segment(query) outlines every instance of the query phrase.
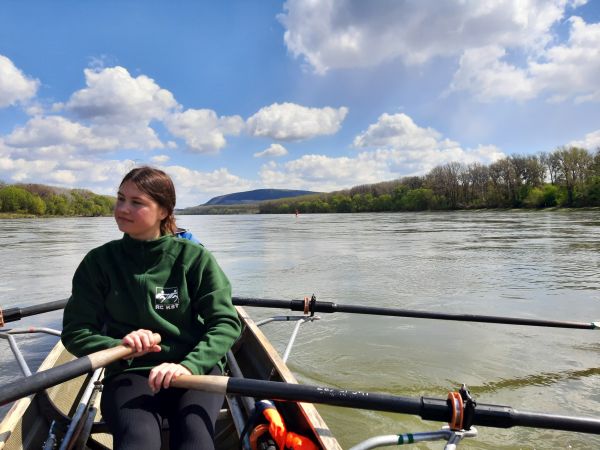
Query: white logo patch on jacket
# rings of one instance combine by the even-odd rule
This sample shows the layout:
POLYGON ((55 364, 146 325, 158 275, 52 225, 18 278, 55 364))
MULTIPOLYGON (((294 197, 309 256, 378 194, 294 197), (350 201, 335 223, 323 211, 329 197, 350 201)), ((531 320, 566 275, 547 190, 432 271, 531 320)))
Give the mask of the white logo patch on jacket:
POLYGON ((156 287, 155 304, 155 310, 164 310, 177 309, 179 306, 178 287, 156 287))

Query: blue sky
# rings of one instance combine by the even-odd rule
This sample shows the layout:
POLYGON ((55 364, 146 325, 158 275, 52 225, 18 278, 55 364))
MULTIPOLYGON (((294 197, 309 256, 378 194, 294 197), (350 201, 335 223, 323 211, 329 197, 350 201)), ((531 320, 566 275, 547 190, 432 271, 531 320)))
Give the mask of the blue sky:
POLYGON ((283 188, 328 191, 426 173, 436 166, 451 162, 488 164, 507 155, 550 152, 562 145, 578 145, 593 151, 600 147, 600 8, 599 0, 442 0, 341 0, 245 0, 216 2, 129 0, 109 1, 5 1, 0 2, 0 180, 92 189, 96 193, 114 194, 122 175, 137 164, 149 164, 163 168, 174 178, 178 193, 178 207, 194 206, 218 195, 259 188, 283 188))

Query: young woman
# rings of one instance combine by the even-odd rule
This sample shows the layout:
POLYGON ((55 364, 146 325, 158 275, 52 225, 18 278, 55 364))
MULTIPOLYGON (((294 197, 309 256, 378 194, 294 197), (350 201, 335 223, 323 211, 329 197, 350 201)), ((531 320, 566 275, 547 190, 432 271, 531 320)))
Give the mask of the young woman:
POLYGON ((131 170, 124 178, 119 187, 114 216, 123 237, 94 249, 87 254, 75 272, 70 299, 64 311, 62 341, 67 349, 77 357, 123 343, 136 350, 135 358, 121 361, 107 367, 101 404, 102 414, 114 437, 114 449, 159 449, 161 445, 161 424, 164 417, 169 421, 170 449, 213 449, 214 425, 224 396, 168 387, 172 380, 183 374, 218 374, 222 372, 226 353, 240 333, 240 323, 231 301, 231 285, 211 254, 203 247, 189 240, 176 237, 177 229, 173 213, 176 197, 172 180, 162 171, 147 166, 131 170), (155 342, 152 333, 161 335, 160 346, 155 342))

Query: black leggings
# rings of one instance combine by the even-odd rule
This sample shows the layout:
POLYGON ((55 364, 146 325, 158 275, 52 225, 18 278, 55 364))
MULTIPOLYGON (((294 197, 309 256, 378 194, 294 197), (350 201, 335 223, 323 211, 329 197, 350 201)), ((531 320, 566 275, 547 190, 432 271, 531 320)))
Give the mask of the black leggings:
MULTIPOLYGON (((161 425, 164 417, 169 421, 169 446, 171 450, 214 449, 214 424, 224 400, 224 395, 176 388, 162 389, 154 395, 148 385, 148 378, 146 374, 132 373, 124 373, 111 378, 104 386, 101 401, 102 414, 113 436, 115 450, 131 450, 135 449, 156 450, 161 449, 161 425)), ((209 375, 217 375, 221 373, 218 368, 214 368, 209 375)))

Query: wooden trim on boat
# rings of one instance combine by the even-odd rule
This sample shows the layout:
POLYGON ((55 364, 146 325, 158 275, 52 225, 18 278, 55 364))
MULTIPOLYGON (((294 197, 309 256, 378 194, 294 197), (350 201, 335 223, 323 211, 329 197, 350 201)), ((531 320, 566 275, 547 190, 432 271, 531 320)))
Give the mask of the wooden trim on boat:
MULTIPOLYGON (((0 423, 0 450, 4 448, 6 443, 11 436, 14 430, 18 428, 19 421, 21 421, 25 413, 30 406, 35 396, 36 395, 31 395, 15 402, 10 409, 4 418, 0 423)), ((55 366, 58 361, 65 350, 60 340, 54 347, 39 367, 38 372, 49 369, 55 366)), ((24 436, 25 439, 32 439, 35 433, 29 433, 28 436, 24 436)))
MULTIPOLYGON (((246 312, 243 307, 236 306, 239 315, 246 327, 245 333, 251 333, 267 354, 273 366, 281 376, 283 382, 298 384, 297 380, 270 342, 258 327, 250 316, 246 312)), ((334 437, 314 405, 310 403, 305 403, 297 402, 298 407, 305 419, 314 429, 315 435, 323 449, 330 450, 342 450, 340 445, 334 437)))

